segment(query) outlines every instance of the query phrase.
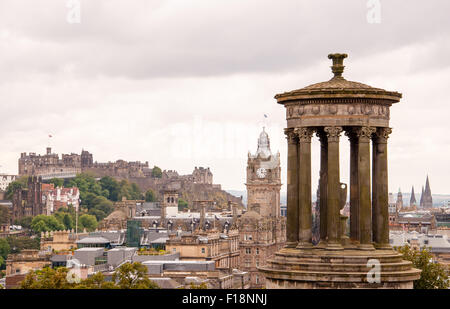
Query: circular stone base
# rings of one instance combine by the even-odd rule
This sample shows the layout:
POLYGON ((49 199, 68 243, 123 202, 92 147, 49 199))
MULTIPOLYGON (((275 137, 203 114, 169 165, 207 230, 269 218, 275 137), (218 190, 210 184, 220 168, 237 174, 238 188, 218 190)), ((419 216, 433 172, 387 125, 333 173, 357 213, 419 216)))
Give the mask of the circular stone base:
POLYGON ((413 281, 420 278, 420 270, 413 268, 411 262, 403 260, 401 255, 392 249, 380 249, 369 251, 352 248, 336 251, 317 248, 309 249, 283 248, 264 266, 259 268, 266 278, 266 288, 273 289, 286 288, 290 289, 311 288, 395 288, 404 289, 413 288, 413 281))

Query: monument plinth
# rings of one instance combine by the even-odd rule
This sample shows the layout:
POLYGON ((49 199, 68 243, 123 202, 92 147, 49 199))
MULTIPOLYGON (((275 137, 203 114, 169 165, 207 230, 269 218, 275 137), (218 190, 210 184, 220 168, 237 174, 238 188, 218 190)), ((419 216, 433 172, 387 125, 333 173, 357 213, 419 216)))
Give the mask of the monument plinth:
POLYGON ((276 95, 277 102, 286 108, 287 127, 285 131, 288 143, 287 202, 287 243, 260 271, 266 275, 266 288, 412 288, 414 280, 420 279, 420 270, 412 268, 411 262, 405 261, 389 244, 388 182, 387 139, 392 130, 389 126, 389 108, 401 100, 401 94, 346 80, 343 76, 345 54, 330 54, 333 64, 331 68, 334 75, 331 80, 288 92, 276 95), (319 193, 320 225, 320 242, 316 245, 312 244, 311 185, 311 138, 315 132, 321 144, 319 193), (346 200, 346 185, 340 182, 339 142, 342 132, 350 139, 350 232, 348 237, 345 230, 345 219, 339 212, 346 200), (367 274, 375 264, 380 267, 379 280, 368 280, 367 274), (372 174, 370 145, 372 141, 372 174))

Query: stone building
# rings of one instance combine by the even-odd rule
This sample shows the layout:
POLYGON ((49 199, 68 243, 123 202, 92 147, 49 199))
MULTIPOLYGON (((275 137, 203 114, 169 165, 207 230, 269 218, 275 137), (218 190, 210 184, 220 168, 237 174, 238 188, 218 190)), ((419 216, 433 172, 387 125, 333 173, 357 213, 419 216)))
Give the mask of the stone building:
POLYGON ((213 176, 211 172, 209 167, 205 169, 204 167, 195 167, 195 168, 192 174, 193 179, 194 183, 200 183, 209 184, 213 184, 213 176))
POLYGON ((81 238, 87 237, 88 235, 87 231, 80 232, 76 235, 74 230, 65 230, 61 231, 53 231, 44 233, 44 232, 41 233, 41 237, 40 246, 41 251, 50 251, 48 252, 57 251, 65 251, 77 248, 77 244, 76 241, 81 238))
POLYGON ((166 242, 166 251, 173 253, 179 253, 179 257, 181 261, 214 261, 215 265, 215 269, 230 273, 239 266, 239 234, 237 230, 230 230, 223 233, 216 230, 204 230, 198 229, 193 232, 170 233, 169 238, 166 242))
POLYGON ((54 187, 54 184, 41 184, 42 198, 42 202, 45 204, 46 214, 49 215, 61 208, 66 208, 70 205, 74 207, 77 211, 79 207, 79 203, 80 193, 77 187, 72 187, 68 188, 62 187, 54 187))
POLYGON ((28 154, 23 152, 18 160, 19 172, 19 176, 27 175, 32 176, 41 176, 43 180, 54 178, 71 178, 82 172, 92 172, 100 177, 105 176, 112 176, 125 178, 134 177, 144 177, 144 169, 148 169, 148 162, 143 163, 139 162, 129 162, 122 160, 118 160, 115 162, 99 163, 93 161, 93 155, 87 151, 82 150, 81 155, 73 153, 69 154, 62 154, 60 159, 58 154, 51 153, 51 147, 47 147, 46 155, 38 155, 32 152, 28 154))
POLYGON ((25 274, 29 272, 34 270, 43 268, 43 267, 51 264, 50 259, 51 255, 32 249, 26 249, 21 251, 21 253, 13 254, 8 255, 6 263, 6 276, 12 275, 25 274))
POLYGON ((42 183, 42 177, 29 176, 28 183, 26 188, 19 189, 14 192, 12 200, 12 222, 27 216, 36 216, 42 214, 49 215, 61 208, 71 205, 77 210, 79 206, 79 191, 77 187, 66 188, 60 187, 55 188, 53 184, 48 184, 42 183))
POLYGON ((246 181, 248 201, 247 212, 237 219, 236 224, 239 231, 240 253, 240 269, 250 273, 250 286, 253 288, 265 287, 265 277, 258 271, 257 267, 261 266, 279 250, 285 245, 286 222, 286 218, 281 216, 280 205, 281 172, 279 152, 273 156, 270 147, 270 139, 264 128, 259 137, 257 150, 255 155, 248 153, 247 176, 247 183, 246 181))
POLYGON ((141 205, 146 201, 142 200, 128 200, 124 196, 121 201, 115 202, 114 205, 115 210, 109 215, 100 222, 97 229, 104 231, 113 230, 121 230, 127 228, 127 220, 133 219, 136 215, 136 208, 141 205))
POLYGON ((41 192, 42 178, 34 176, 30 176, 28 179, 28 183, 27 188, 23 188, 15 191, 13 195, 12 202, 13 203, 11 215, 11 221, 13 222, 27 216, 35 216, 43 214, 46 214, 46 209, 42 199, 42 190, 41 192))

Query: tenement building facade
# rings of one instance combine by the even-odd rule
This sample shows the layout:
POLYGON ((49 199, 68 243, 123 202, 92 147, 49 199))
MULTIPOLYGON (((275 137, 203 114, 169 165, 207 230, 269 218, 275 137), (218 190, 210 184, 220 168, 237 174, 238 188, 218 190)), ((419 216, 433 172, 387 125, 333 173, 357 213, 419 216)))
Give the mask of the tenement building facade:
POLYGON ((273 257, 276 251, 283 247, 285 242, 286 224, 286 218, 281 216, 280 209, 280 199, 281 177, 280 156, 279 152, 275 155, 271 153, 269 136, 264 129, 258 140, 258 147, 255 155, 248 153, 247 178, 247 192, 248 200, 246 213, 237 219, 237 225, 239 230, 240 246, 240 269, 250 273, 250 286, 253 288, 260 288, 265 286, 265 277, 258 271, 257 267, 264 265, 268 258, 273 257))

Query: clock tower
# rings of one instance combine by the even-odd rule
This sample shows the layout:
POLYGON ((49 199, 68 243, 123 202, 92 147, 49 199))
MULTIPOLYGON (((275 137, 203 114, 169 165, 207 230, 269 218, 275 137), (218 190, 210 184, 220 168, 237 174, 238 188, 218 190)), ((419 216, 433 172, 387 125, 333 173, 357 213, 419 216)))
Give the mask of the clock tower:
POLYGON ((279 151, 276 155, 272 155, 270 148, 270 139, 264 128, 258 139, 258 146, 255 156, 248 152, 247 176, 247 180, 246 184, 247 188, 247 209, 257 211, 261 216, 268 217, 280 217, 280 197, 281 181, 280 174, 281 170, 280 165, 280 155, 279 151))

